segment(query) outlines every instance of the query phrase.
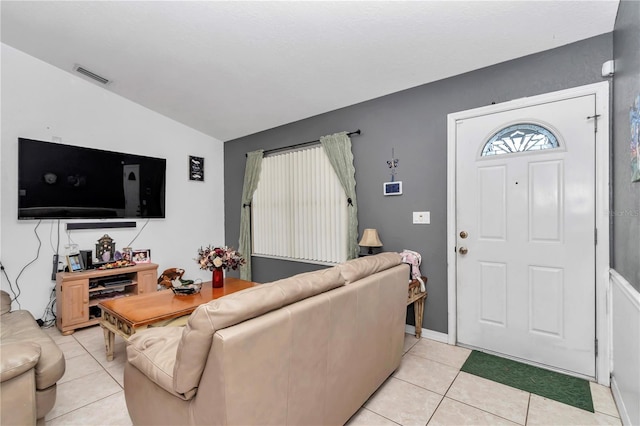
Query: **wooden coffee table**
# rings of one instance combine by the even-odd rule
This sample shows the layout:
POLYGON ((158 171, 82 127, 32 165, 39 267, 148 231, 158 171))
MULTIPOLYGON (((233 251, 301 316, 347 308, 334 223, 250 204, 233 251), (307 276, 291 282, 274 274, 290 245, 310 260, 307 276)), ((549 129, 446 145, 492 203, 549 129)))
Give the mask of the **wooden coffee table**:
POLYGON ((104 301, 98 304, 102 312, 100 324, 104 332, 107 360, 113 360, 114 354, 114 341, 116 333, 126 339, 127 339, 137 331, 156 323, 190 314, 200 305, 221 297, 258 285, 257 283, 247 281, 234 278, 225 278, 223 288, 212 288, 211 282, 204 282, 200 293, 191 295, 176 295, 170 290, 166 290, 104 301))

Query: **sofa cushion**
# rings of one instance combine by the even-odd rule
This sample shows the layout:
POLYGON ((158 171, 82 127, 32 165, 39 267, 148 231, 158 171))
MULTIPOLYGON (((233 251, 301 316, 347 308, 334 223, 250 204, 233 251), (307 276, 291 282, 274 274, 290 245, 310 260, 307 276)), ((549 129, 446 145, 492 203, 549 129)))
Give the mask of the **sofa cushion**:
POLYGON ((212 301, 197 308, 192 314, 183 332, 174 369, 174 389, 179 393, 187 395, 193 392, 199 383, 211 345, 213 335, 216 330, 223 329, 307 298, 344 285, 344 281, 336 266, 335 267, 302 274, 274 282, 253 287, 212 301))
POLYGON ((149 379, 167 391, 183 399, 188 399, 174 391, 173 382, 173 373, 177 349, 182 333, 182 328, 176 327, 168 327, 164 328, 153 328, 134 334, 129 338, 126 350, 128 362, 145 374, 149 379))
POLYGON ((347 284, 357 281, 365 277, 390 268, 400 264, 402 259, 401 254, 390 252, 386 252, 375 255, 367 256, 351 260, 337 266, 340 271, 342 276, 347 284))
POLYGON ((0 316, 0 339, 3 344, 21 342, 30 342, 39 345, 41 349, 41 355, 35 367, 36 389, 40 390, 45 389, 55 384, 63 375, 65 371, 65 360, 62 352, 54 341, 40 328, 30 312, 23 310, 18 310, 0 316))

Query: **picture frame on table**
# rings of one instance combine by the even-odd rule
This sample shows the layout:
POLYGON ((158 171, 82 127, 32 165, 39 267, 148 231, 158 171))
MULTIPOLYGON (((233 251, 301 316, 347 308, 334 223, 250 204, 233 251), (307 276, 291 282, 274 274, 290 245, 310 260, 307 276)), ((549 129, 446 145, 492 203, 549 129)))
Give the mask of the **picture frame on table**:
POLYGON ((78 254, 74 254, 68 255, 66 256, 68 269, 69 272, 76 272, 83 271, 84 269, 84 265, 80 253, 76 253, 78 254))
POLYGON ((135 263, 149 263, 151 262, 151 258, 150 251, 149 249, 136 249, 131 252, 131 261, 135 263))

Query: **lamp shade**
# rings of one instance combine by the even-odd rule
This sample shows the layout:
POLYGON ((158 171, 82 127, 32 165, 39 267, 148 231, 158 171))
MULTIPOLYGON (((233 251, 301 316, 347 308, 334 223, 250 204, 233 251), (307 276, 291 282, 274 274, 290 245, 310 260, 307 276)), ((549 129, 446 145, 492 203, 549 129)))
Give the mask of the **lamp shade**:
POLYGON ((382 247, 383 245, 379 238, 378 233, 376 229, 365 229, 362 237, 359 243, 360 246, 367 247, 382 247))

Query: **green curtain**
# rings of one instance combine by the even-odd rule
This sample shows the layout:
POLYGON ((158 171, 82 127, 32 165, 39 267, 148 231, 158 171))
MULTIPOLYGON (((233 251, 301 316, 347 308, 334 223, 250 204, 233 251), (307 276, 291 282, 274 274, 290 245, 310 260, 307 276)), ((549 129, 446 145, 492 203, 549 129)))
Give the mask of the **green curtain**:
POLYGON ((358 238, 358 228, 355 173, 355 168, 353 163, 352 144, 347 132, 341 132, 332 135, 320 137, 320 142, 335 171, 344 190, 349 205, 348 218, 347 260, 357 258, 359 253, 358 238))
POLYGON ((256 189, 260 178, 261 164, 263 156, 263 150, 257 150, 247 154, 242 196, 241 213, 240 230, 238 250, 245 258, 246 264, 240 267, 240 279, 251 281, 252 274, 251 267, 251 203, 253 195, 256 189))

